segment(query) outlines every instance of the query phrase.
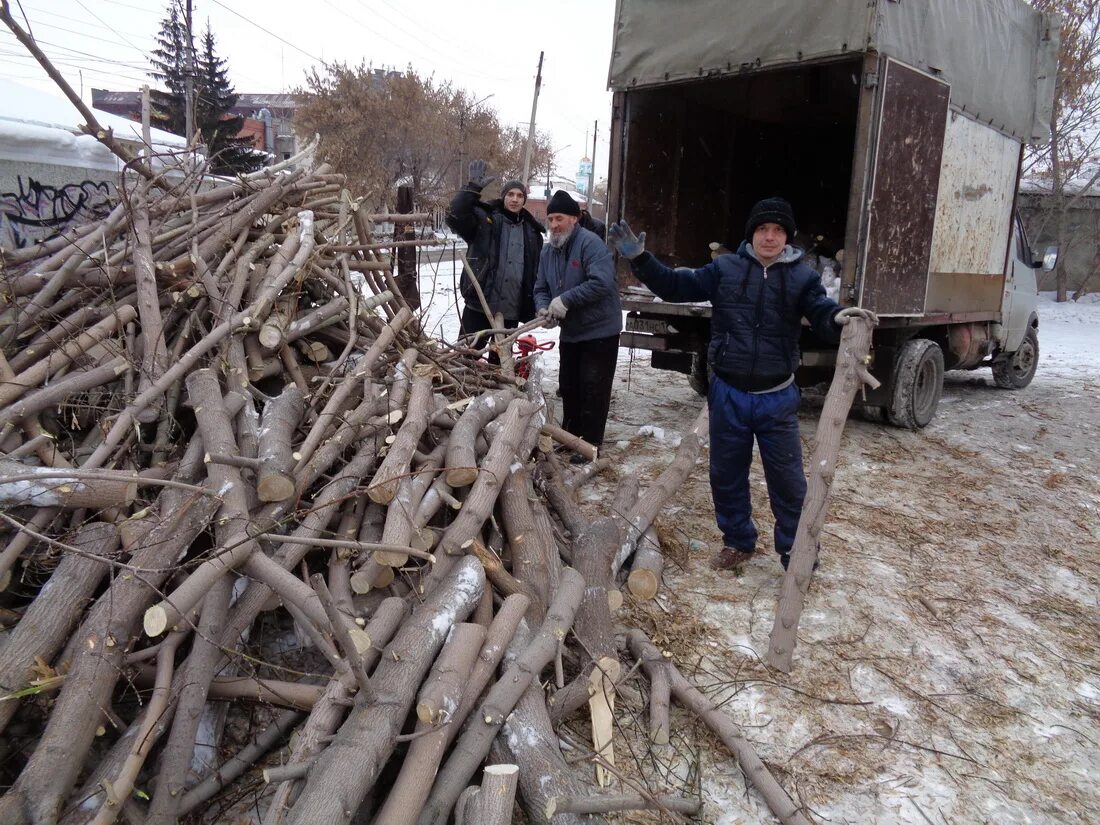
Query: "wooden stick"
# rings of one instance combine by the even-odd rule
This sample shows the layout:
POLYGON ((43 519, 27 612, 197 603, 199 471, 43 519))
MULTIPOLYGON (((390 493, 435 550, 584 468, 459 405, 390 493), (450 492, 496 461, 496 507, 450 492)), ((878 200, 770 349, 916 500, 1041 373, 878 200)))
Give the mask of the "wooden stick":
POLYGON ((628 641, 631 651, 644 661, 661 662, 668 672, 672 691, 678 700, 691 710, 715 732, 736 758, 747 779, 761 794, 772 813, 785 825, 809 825, 809 821, 775 779, 732 720, 720 710, 704 695, 690 684, 647 638, 643 631, 635 629, 628 633, 628 641))
POLYGON ((660 810, 683 814, 689 816, 698 816, 702 809, 702 800, 666 795, 662 795, 649 799, 639 796, 602 795, 587 797, 559 797, 552 799, 546 808, 545 815, 548 821, 557 816, 568 814, 589 815, 634 810, 660 810))
POLYGON ((862 385, 876 387, 878 383, 868 372, 869 352, 874 324, 860 317, 855 317, 843 328, 834 377, 829 389, 816 432, 810 467, 807 492, 797 530, 789 567, 783 578, 768 650, 768 663, 782 672, 790 672, 797 639, 797 627, 817 556, 818 539, 825 521, 829 496, 839 454, 841 437, 852 402, 862 385))

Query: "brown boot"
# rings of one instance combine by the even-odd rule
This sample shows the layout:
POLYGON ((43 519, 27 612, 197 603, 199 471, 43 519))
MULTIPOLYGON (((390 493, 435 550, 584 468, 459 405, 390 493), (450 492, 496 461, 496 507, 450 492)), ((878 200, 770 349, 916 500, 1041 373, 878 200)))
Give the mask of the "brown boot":
POLYGON ((713 560, 712 565, 715 570, 726 570, 739 573, 747 562, 753 557, 753 551, 749 550, 742 550, 728 546, 722 548, 713 560))

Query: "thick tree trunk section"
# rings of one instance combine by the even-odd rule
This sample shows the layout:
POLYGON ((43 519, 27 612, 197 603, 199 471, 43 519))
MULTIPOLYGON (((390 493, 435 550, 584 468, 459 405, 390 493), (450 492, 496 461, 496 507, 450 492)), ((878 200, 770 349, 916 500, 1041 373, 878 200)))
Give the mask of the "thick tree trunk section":
POLYGON ((502 486, 516 457, 516 450, 523 436, 527 422, 534 411, 530 403, 522 399, 516 399, 510 403, 499 434, 493 441, 481 467, 481 471, 473 485, 457 517, 447 529, 440 542, 439 552, 452 555, 459 554, 477 534, 491 514, 502 486))
POLYGON ((784 825, 810 825, 807 819, 771 774, 732 720, 721 711, 704 695, 690 684, 650 641, 641 630, 635 629, 628 634, 628 643, 633 654, 645 662, 656 663, 665 668, 669 677, 672 691, 678 700, 694 713, 715 732, 735 757, 745 776, 760 793, 769 808, 784 825))
MULTIPOLYGON (((113 555, 119 541, 117 530, 111 524, 91 523, 80 529, 71 545, 83 553, 66 553, 49 579, 48 586, 40 591, 0 650, 0 694, 6 695, 26 687, 32 675, 37 658, 50 663, 65 644, 101 580, 108 570, 108 565, 95 557, 113 555)), ((15 700, 0 703, 0 728, 4 727, 18 706, 15 700)), ((50 757, 44 752, 42 760, 48 762, 50 757)))
POLYGON ((209 689, 222 654, 215 641, 217 632, 224 624, 233 585, 229 578, 222 578, 213 585, 204 600, 199 626, 183 671, 183 686, 179 696, 171 730, 162 755, 151 805, 146 821, 147 825, 173 825, 177 817, 179 802, 187 784, 188 773, 195 747, 196 735, 204 709, 209 689))
POLYGON ((825 519, 843 431, 853 399, 864 383, 873 387, 879 384, 868 372, 869 354, 873 325, 862 318, 854 317, 844 328, 837 358, 837 366, 819 421, 809 468, 808 488, 797 530, 789 567, 783 579, 769 646, 768 663, 782 672, 790 672, 797 637, 797 627, 817 555, 818 541, 825 519))
POLYGON ((293 472, 296 462, 293 449, 293 436, 305 408, 305 400, 301 390, 292 384, 285 387, 280 395, 267 403, 261 416, 258 437, 257 457, 261 463, 257 479, 257 493, 260 501, 265 502, 283 501, 293 496, 295 491, 293 472))
POLYGON ((485 628, 475 624, 460 624, 455 626, 419 695, 416 707, 418 722, 401 770, 375 820, 378 825, 412 825, 416 820, 431 787, 447 742, 446 728, 460 723, 455 719, 466 683, 485 638, 485 628))
POLYGON ((460 561, 449 578, 428 595, 390 644, 372 680, 375 695, 368 704, 353 711, 335 739, 318 758, 288 819, 291 825, 347 825, 370 789, 396 744, 396 737, 414 700, 416 690, 440 649, 451 626, 468 616, 475 606, 485 585, 484 573, 475 559, 467 558, 460 561))
POLYGON ((692 428, 683 438, 673 461, 651 486, 645 490, 626 518, 625 535, 613 564, 613 569, 616 574, 633 552, 636 543, 649 527, 668 501, 680 488, 694 468, 709 427, 708 412, 705 406, 692 428))
POLYGON ((469 404, 453 427, 448 443, 446 462, 446 483, 454 489, 472 485, 478 476, 478 470, 475 446, 477 438, 488 422, 505 413, 516 394, 509 390, 499 390, 484 393, 469 404))
POLYGON ((500 495, 503 526, 512 556, 512 574, 519 582, 528 586, 533 596, 527 619, 533 624, 541 623, 545 615, 546 608, 559 580, 562 566, 554 540, 538 530, 531 501, 533 491, 524 466, 515 466, 505 482, 500 495))
POLYGON ((440 772, 424 810, 418 822, 422 825, 437 824, 445 821, 473 774, 488 752, 492 741, 527 688, 556 654, 559 643, 572 625, 576 611, 583 596, 584 582, 578 571, 566 568, 542 626, 532 642, 491 689, 470 725, 457 742, 451 755, 440 772))
MULTIPOLYGON (((308 766, 321 750, 323 740, 335 731, 346 714, 356 687, 355 679, 349 674, 330 680, 320 700, 316 702, 306 721, 296 733, 292 741, 288 766, 308 766)), ((389 597, 380 604, 365 631, 373 641, 372 648, 363 654, 368 671, 377 664, 383 647, 390 641, 408 615, 409 606, 402 598, 389 597)), ((286 818, 290 804, 300 787, 300 778, 283 781, 275 792, 263 821, 264 825, 282 825, 286 818)))
POLYGON ((386 456, 366 491, 373 502, 387 505, 395 498, 400 480, 408 474, 414 452, 427 426, 429 416, 433 409, 431 380, 425 377, 417 377, 414 381, 406 416, 386 456))
POLYGON ((611 565, 620 541, 619 526, 613 518, 605 517, 592 523, 574 542, 573 557, 577 570, 584 577, 585 585, 584 597, 577 612, 573 630, 581 644, 581 669, 575 678, 561 690, 554 694, 550 702, 551 721, 556 725, 595 696, 590 680, 596 663, 604 658, 617 659, 617 651, 608 595, 613 583, 611 565))
POLYGON ((463 822, 467 825, 511 825, 513 806, 518 780, 518 766, 513 764, 497 764, 484 767, 482 785, 466 799, 463 811, 463 822))
POLYGON ((627 578, 627 587, 635 598, 645 601, 654 598, 660 587, 664 564, 664 557, 657 532, 651 524, 637 544, 630 572, 627 578))
POLYGON ((530 685, 498 736, 497 742, 505 744, 512 759, 520 766, 519 783, 523 809, 531 825, 589 825, 601 822, 601 818, 587 819, 565 815, 555 818, 547 817, 545 811, 550 801, 557 796, 586 795, 592 790, 565 760, 547 710, 545 694, 539 685, 530 685))
POLYGON ((137 485, 135 481, 107 478, 93 481, 87 478, 65 477, 59 469, 36 467, 5 458, 0 458, 0 506, 6 509, 23 506, 44 507, 59 507, 65 509, 91 509, 96 510, 127 505, 135 499, 137 485))

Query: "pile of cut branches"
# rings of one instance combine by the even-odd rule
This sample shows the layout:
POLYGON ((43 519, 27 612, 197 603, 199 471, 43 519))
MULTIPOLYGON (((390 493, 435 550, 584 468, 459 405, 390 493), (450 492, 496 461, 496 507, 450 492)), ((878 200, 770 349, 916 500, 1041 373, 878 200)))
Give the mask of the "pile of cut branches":
POLYGON ((552 436, 592 456, 592 447, 568 438, 549 421, 536 361, 527 381, 516 377, 507 331, 491 342, 502 364, 490 364, 485 350, 429 339, 400 294, 372 225, 402 216, 370 216, 324 166, 312 173, 283 169, 215 185, 125 178, 118 206, 105 218, 28 249, 0 252, 0 622, 0 824, 217 821, 233 802, 249 797, 252 820, 269 824, 510 822, 516 791, 529 822, 593 822, 609 811, 648 807, 676 816, 698 812, 700 800, 642 793, 608 796, 617 779, 612 731, 616 691, 642 669, 649 676, 653 740, 668 742, 668 701, 673 694, 718 731, 783 823, 806 821, 734 728, 639 631, 615 623, 621 586, 650 599, 660 583, 661 558, 652 522, 695 464, 706 429, 702 418, 663 475, 646 490, 628 478, 596 521, 584 517, 574 496, 602 462, 569 473, 554 455, 552 436), (566 762, 555 730, 581 712, 591 717, 586 765, 566 762), (234 719, 251 716, 256 734, 241 738, 234 719))

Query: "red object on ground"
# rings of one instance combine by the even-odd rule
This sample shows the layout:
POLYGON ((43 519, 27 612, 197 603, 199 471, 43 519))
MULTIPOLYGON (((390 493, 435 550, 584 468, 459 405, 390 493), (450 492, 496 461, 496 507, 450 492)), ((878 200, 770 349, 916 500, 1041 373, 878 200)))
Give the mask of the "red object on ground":
POLYGON ((529 359, 535 352, 552 350, 555 345, 555 341, 549 341, 540 345, 533 335, 528 334, 519 337, 516 342, 518 349, 513 353, 516 360, 516 370, 517 376, 526 379, 529 375, 529 359))

